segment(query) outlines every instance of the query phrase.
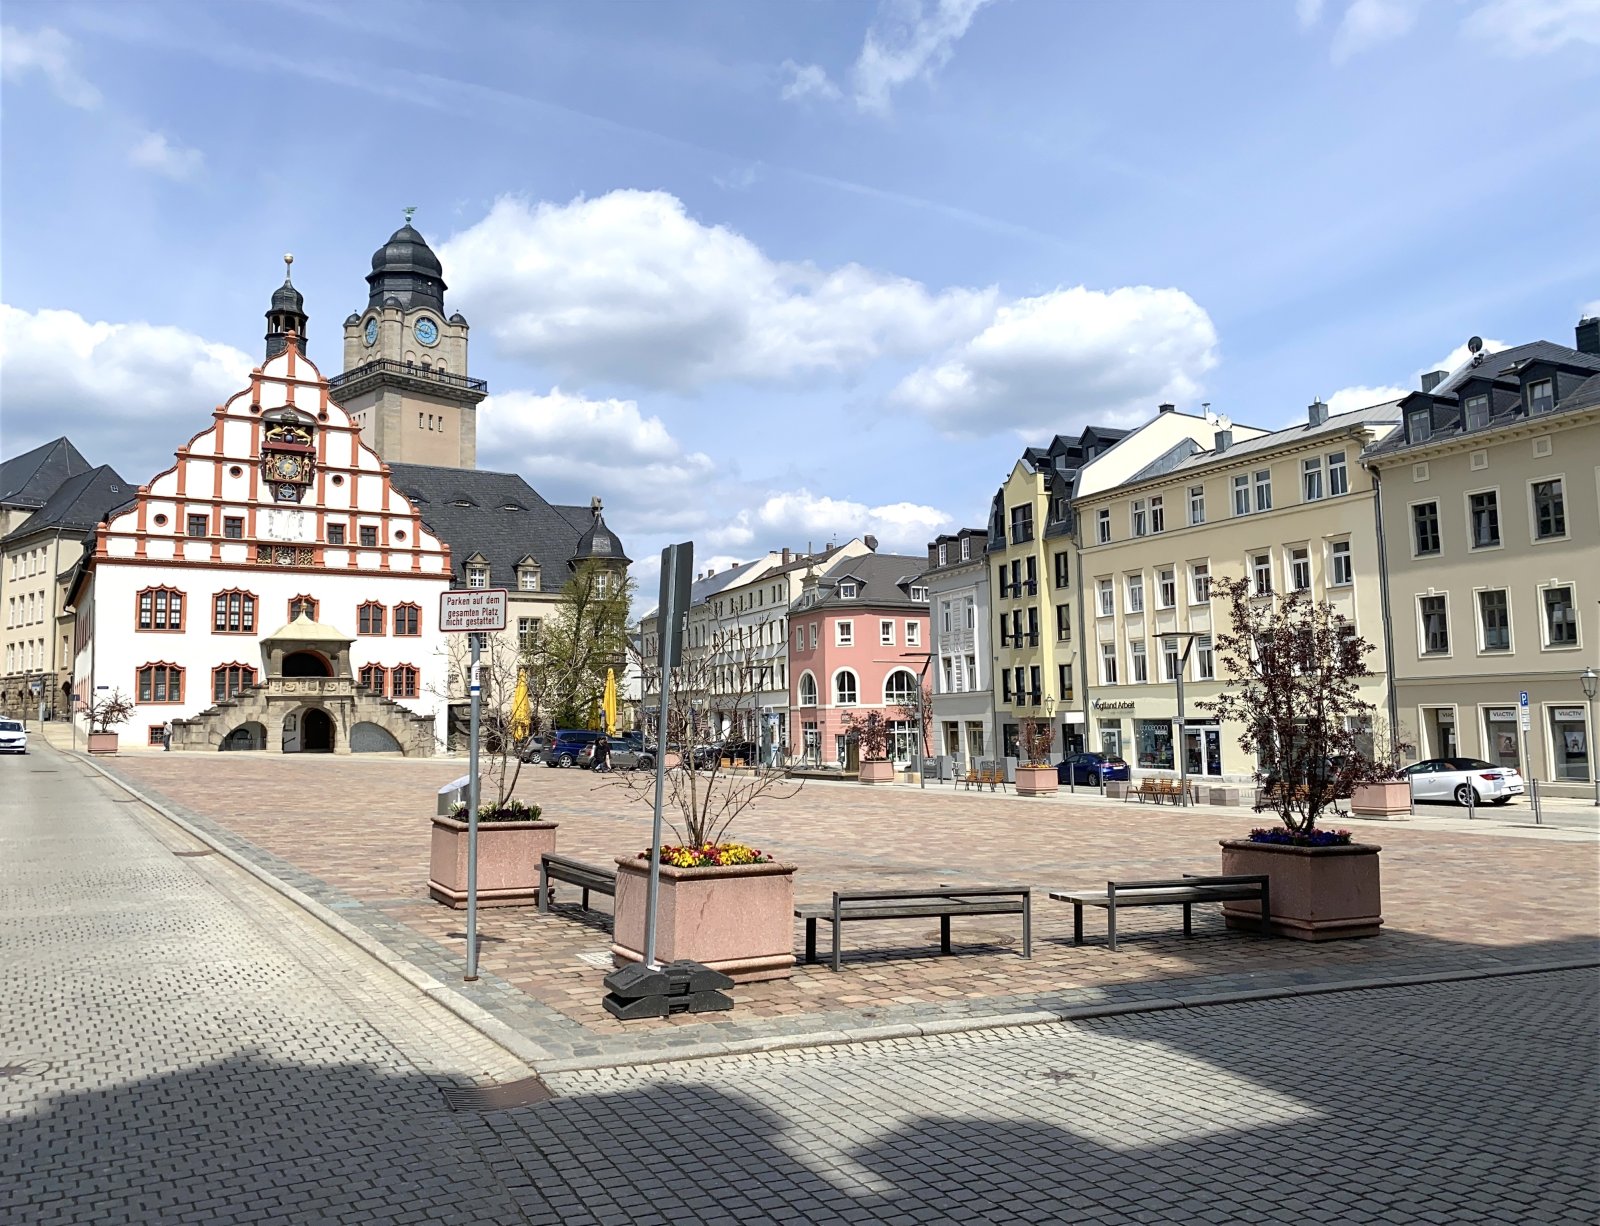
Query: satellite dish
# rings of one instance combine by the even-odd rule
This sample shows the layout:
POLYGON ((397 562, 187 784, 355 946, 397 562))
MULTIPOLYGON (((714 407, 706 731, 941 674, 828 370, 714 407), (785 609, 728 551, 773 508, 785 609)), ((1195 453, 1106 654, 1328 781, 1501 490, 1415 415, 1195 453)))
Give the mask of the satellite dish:
POLYGON ((1483 342, 1480 336, 1472 336, 1467 343, 1467 347, 1469 352, 1474 355, 1478 354, 1483 348, 1483 342))

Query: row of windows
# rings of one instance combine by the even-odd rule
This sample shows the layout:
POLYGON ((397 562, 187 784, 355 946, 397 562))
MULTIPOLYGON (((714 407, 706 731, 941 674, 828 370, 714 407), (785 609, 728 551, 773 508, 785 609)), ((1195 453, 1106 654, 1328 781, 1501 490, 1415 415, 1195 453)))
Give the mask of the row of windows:
MULTIPOLYGON (((1543 649, 1570 649, 1579 647, 1579 626, 1574 585, 1568 582, 1538 586, 1535 606, 1543 649)), ((1512 598, 1508 589, 1477 589, 1474 594, 1477 648, 1480 654, 1508 653, 1513 650, 1512 598)), ((1422 656, 1448 656, 1454 653, 1455 645, 1452 636, 1449 594, 1430 593, 1418 597, 1418 649, 1422 656)))
MULTIPOLYGON (((1463 403, 1461 428, 1470 431, 1488 426, 1491 410, 1490 398, 1486 393, 1466 397, 1463 403)), ((1528 382, 1525 389, 1526 406, 1529 414, 1536 415, 1552 411, 1555 405, 1553 380, 1545 379, 1528 382)), ((1429 440, 1434 432, 1431 406, 1414 409, 1407 417, 1407 440, 1413 444, 1429 440)))
MULTIPOLYGON (((1199 636, 1194 639, 1189 661, 1189 672, 1193 680, 1215 680, 1215 654, 1211 636, 1199 636)), ((1183 644, 1178 638, 1167 637, 1160 639, 1158 653, 1159 681, 1175 682, 1183 668, 1183 644)), ((1128 642, 1128 660, 1127 683, 1142 684, 1150 681, 1148 644, 1141 639, 1128 642)), ((1116 642, 1101 642, 1100 647, 1100 680, 1105 685, 1122 684, 1118 646, 1116 642)))
POLYGON ((5 663, 6 673, 27 672, 46 668, 46 639, 40 638, 18 643, 7 644, 5 663))
POLYGON ((40 547, 12 556, 9 579, 13 580, 38 574, 46 570, 46 547, 40 547))
POLYGON ((737 596, 715 601, 713 606, 714 616, 719 620, 725 616, 729 616, 767 605, 769 599, 774 606, 784 603, 784 593, 786 585, 780 581, 737 596))
MULTIPOLYGON (((1301 502, 1310 503, 1347 494, 1350 488, 1347 453, 1342 450, 1301 460, 1301 502)), ((1232 514, 1237 517, 1272 511, 1274 504, 1272 469, 1265 468, 1235 475, 1231 478, 1232 514)), ((1165 495, 1131 500, 1129 510, 1130 535, 1136 538, 1163 533, 1167 528, 1165 495)), ((1186 488, 1188 526, 1204 525, 1207 521, 1206 487, 1201 483, 1186 488)), ((1112 511, 1101 507, 1096 514, 1096 543, 1107 544, 1113 540, 1112 511)))
MULTIPOLYGON (((1530 535, 1533 543, 1567 538, 1567 524, 1563 480, 1558 477, 1528 482, 1530 535)), ((1466 538, 1470 549, 1496 548, 1503 544, 1500 495, 1498 488, 1469 492, 1465 498, 1466 538)), ((1429 500, 1410 504, 1413 557, 1419 557, 1440 554, 1443 548, 1444 533, 1439 500, 1429 500)))
MULTIPOLYGON (((1313 577, 1310 545, 1284 546, 1281 564, 1288 591, 1310 591, 1313 577)), ((1335 541, 1327 543, 1327 582, 1330 587, 1344 587, 1354 584, 1353 560, 1350 541, 1335 541)), ((1251 595, 1267 596, 1278 590, 1275 577, 1276 564, 1271 550, 1252 552, 1247 558, 1251 595)), ((1173 609, 1178 604, 1179 584, 1177 567, 1171 566, 1155 570, 1153 592, 1155 609, 1173 609)), ((1187 593, 1190 604, 1207 604, 1210 598, 1211 574, 1208 560, 1188 563, 1187 593)), ((1124 575, 1124 612, 1131 615, 1146 612, 1146 589, 1144 572, 1124 575)), ((1113 616, 1116 610, 1116 580, 1109 577, 1097 578, 1097 614, 1102 617, 1113 616)), ((1070 623, 1066 605, 1057 609, 1057 639, 1070 639, 1070 623)))
MULTIPOLYGON (((142 589, 136 596, 136 627, 142 631, 180 632, 184 629, 186 596, 182 591, 168 587, 142 589)), ((255 634, 257 629, 258 596, 254 593, 238 590, 228 590, 214 594, 212 606, 212 629, 214 633, 255 634)), ((358 633, 362 635, 381 635, 386 634, 391 611, 379 602, 367 602, 358 607, 358 633)), ((418 636, 421 632, 421 610, 419 605, 407 602, 396 605, 392 610, 393 633, 398 636, 418 636)), ((287 607, 288 620, 292 621, 303 612, 313 621, 318 618, 319 602, 312 596, 300 595, 289 599, 287 607)))
POLYGON ((48 611, 44 593, 32 593, 9 598, 7 609, 7 628, 46 621, 48 611))
MULTIPOLYGON (((916 675, 906 669, 899 669, 890 673, 884 681, 883 705, 911 705, 917 702, 918 682, 916 675)), ((840 706, 853 706, 859 703, 860 685, 858 676, 854 670, 843 668, 834 673, 832 684, 833 704, 840 706)), ((818 684, 814 675, 808 670, 799 677, 799 706, 818 706, 818 684)))
MULTIPOLYGON (((847 647, 856 645, 853 619, 839 619, 834 622, 835 645, 847 647)), ((891 646, 896 644, 896 621, 892 619, 878 619, 878 644, 891 646)), ((919 646, 921 642, 921 621, 907 619, 904 623, 904 638, 906 646, 919 646)), ((807 650, 807 626, 796 626, 795 631, 795 649, 800 651, 807 650)), ((816 649, 819 641, 819 623, 809 623, 809 649, 816 649)))
MULTIPOLYGON (((205 538, 212 535, 212 515, 204 512, 190 512, 185 515, 185 535, 190 538, 205 538)), ((245 517, 223 515, 221 535, 223 539, 244 539, 245 517)), ((334 521, 325 524, 325 543, 329 545, 347 545, 347 523, 334 521)), ((370 524, 357 525, 358 542, 361 547, 378 547, 380 527, 370 524)), ((396 540, 404 540, 404 529, 395 531, 396 540)), ((158 525, 164 522, 165 516, 157 516, 158 525)))
MULTIPOLYGON (((971 537, 962 537, 959 542, 959 559, 964 562, 971 558, 971 537)), ((938 544, 937 551, 937 562, 940 567, 949 564, 949 550, 948 541, 938 544)))
MULTIPOLYGON (((179 703, 184 702, 185 669, 172 663, 160 662, 143 665, 136 670, 136 696, 140 704, 179 703)), ((367 665, 360 670, 360 683, 373 692, 399 698, 418 697, 420 673, 416 667, 408 664, 391 666, 367 665)), ((232 663, 212 669, 212 700, 219 702, 235 697, 257 684, 257 670, 251 665, 232 663)))

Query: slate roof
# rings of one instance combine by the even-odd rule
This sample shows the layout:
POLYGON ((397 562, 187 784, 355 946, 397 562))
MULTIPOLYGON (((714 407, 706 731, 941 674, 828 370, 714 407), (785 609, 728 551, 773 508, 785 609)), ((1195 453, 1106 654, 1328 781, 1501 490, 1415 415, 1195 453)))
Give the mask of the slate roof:
POLYGON ((112 511, 131 502, 137 489, 126 482, 110 466, 100 466, 67 478, 55 490, 40 509, 6 537, 6 541, 18 539, 49 528, 82 534, 91 530, 112 511))
POLYGON ((89 471, 93 467, 66 437, 61 437, 0 463, 0 504, 25 507, 42 507, 66 478, 89 471))
POLYGON ((1436 397, 1451 394, 1468 379, 1484 375, 1502 376, 1508 374, 1508 368, 1524 361, 1539 360, 1568 365, 1576 365, 1600 372, 1600 356, 1589 354, 1545 340, 1538 340, 1487 355, 1482 363, 1476 366, 1470 361, 1464 363, 1432 391, 1436 397))
POLYGON ((887 607, 928 610, 928 601, 911 601, 908 588, 915 581, 919 582, 926 565, 925 557, 870 553, 840 559, 820 574, 815 590, 805 591, 792 607, 796 611, 822 608, 887 607), (839 582, 853 578, 861 585, 856 598, 841 598, 837 591, 839 582))
POLYGON ((1307 421, 1289 427, 1235 442, 1224 451, 1204 450, 1187 440, 1162 455, 1121 484, 1126 486, 1168 475, 1193 470, 1220 460, 1228 460, 1291 445, 1303 439, 1341 433, 1356 425, 1369 425, 1379 430, 1400 421, 1399 400, 1394 400, 1331 416, 1315 427, 1307 421), (1188 455, 1179 454, 1187 447, 1193 448, 1188 455))
POLYGON ((518 474, 437 466, 397 463, 389 465, 393 486, 415 502, 426 526, 452 547, 452 586, 465 586, 465 561, 480 554, 490 566, 489 586, 516 589, 515 566, 529 556, 542 568, 541 587, 560 587, 583 538, 595 521, 590 507, 550 504, 518 474))

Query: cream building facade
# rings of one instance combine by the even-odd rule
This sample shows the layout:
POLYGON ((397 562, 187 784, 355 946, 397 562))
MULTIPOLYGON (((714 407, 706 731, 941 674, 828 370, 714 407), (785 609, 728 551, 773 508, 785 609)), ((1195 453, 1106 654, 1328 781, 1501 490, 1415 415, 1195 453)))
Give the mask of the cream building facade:
POLYGON ((928 590, 933 661, 929 670, 932 692, 932 736, 935 752, 971 765, 991 757, 996 746, 994 696, 990 675, 993 664, 989 647, 991 608, 986 529, 970 528, 937 537, 928 547, 928 565, 922 576, 928 590))
POLYGON ((1400 420, 1394 403, 1332 417, 1320 402, 1309 407, 1305 424, 1267 433, 1189 418, 1208 432, 1192 430, 1137 471, 1109 474, 1086 470, 1077 507, 1083 538, 1080 563, 1085 601, 1083 690, 1092 749, 1123 756, 1137 775, 1175 773, 1186 763, 1189 775, 1243 780, 1255 771, 1255 755, 1239 746, 1239 728, 1218 722, 1199 707, 1225 688, 1214 637, 1226 630, 1227 612, 1211 599, 1211 584, 1217 578, 1247 578, 1257 600, 1290 590, 1304 590, 1343 614, 1376 649, 1368 663, 1375 675, 1364 687, 1366 699, 1381 707, 1386 693, 1382 603, 1375 552, 1376 518, 1373 482, 1360 466, 1361 450, 1400 420), (1179 673, 1184 681, 1184 718, 1180 728, 1178 698, 1179 673))
POLYGON ((1422 759, 1463 755, 1517 768, 1549 795, 1592 795, 1595 767, 1593 707, 1580 680, 1586 666, 1600 671, 1600 319, 1578 324, 1576 349, 1540 341, 1476 358, 1452 374, 1435 373, 1399 405, 1404 423, 1367 452, 1364 460, 1381 488, 1382 530, 1393 634, 1394 707, 1397 725, 1422 759), (1528 730, 1521 729, 1521 695, 1528 694, 1528 730))

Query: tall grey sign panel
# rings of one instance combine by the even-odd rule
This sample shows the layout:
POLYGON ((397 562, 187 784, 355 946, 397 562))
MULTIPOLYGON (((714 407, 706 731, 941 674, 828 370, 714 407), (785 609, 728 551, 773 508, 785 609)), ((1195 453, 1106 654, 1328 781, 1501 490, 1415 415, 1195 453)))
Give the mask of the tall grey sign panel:
POLYGON ((662 551, 658 607, 659 665, 664 672, 681 664, 684 628, 689 609, 693 571, 693 542, 687 542, 667 547, 662 551))

